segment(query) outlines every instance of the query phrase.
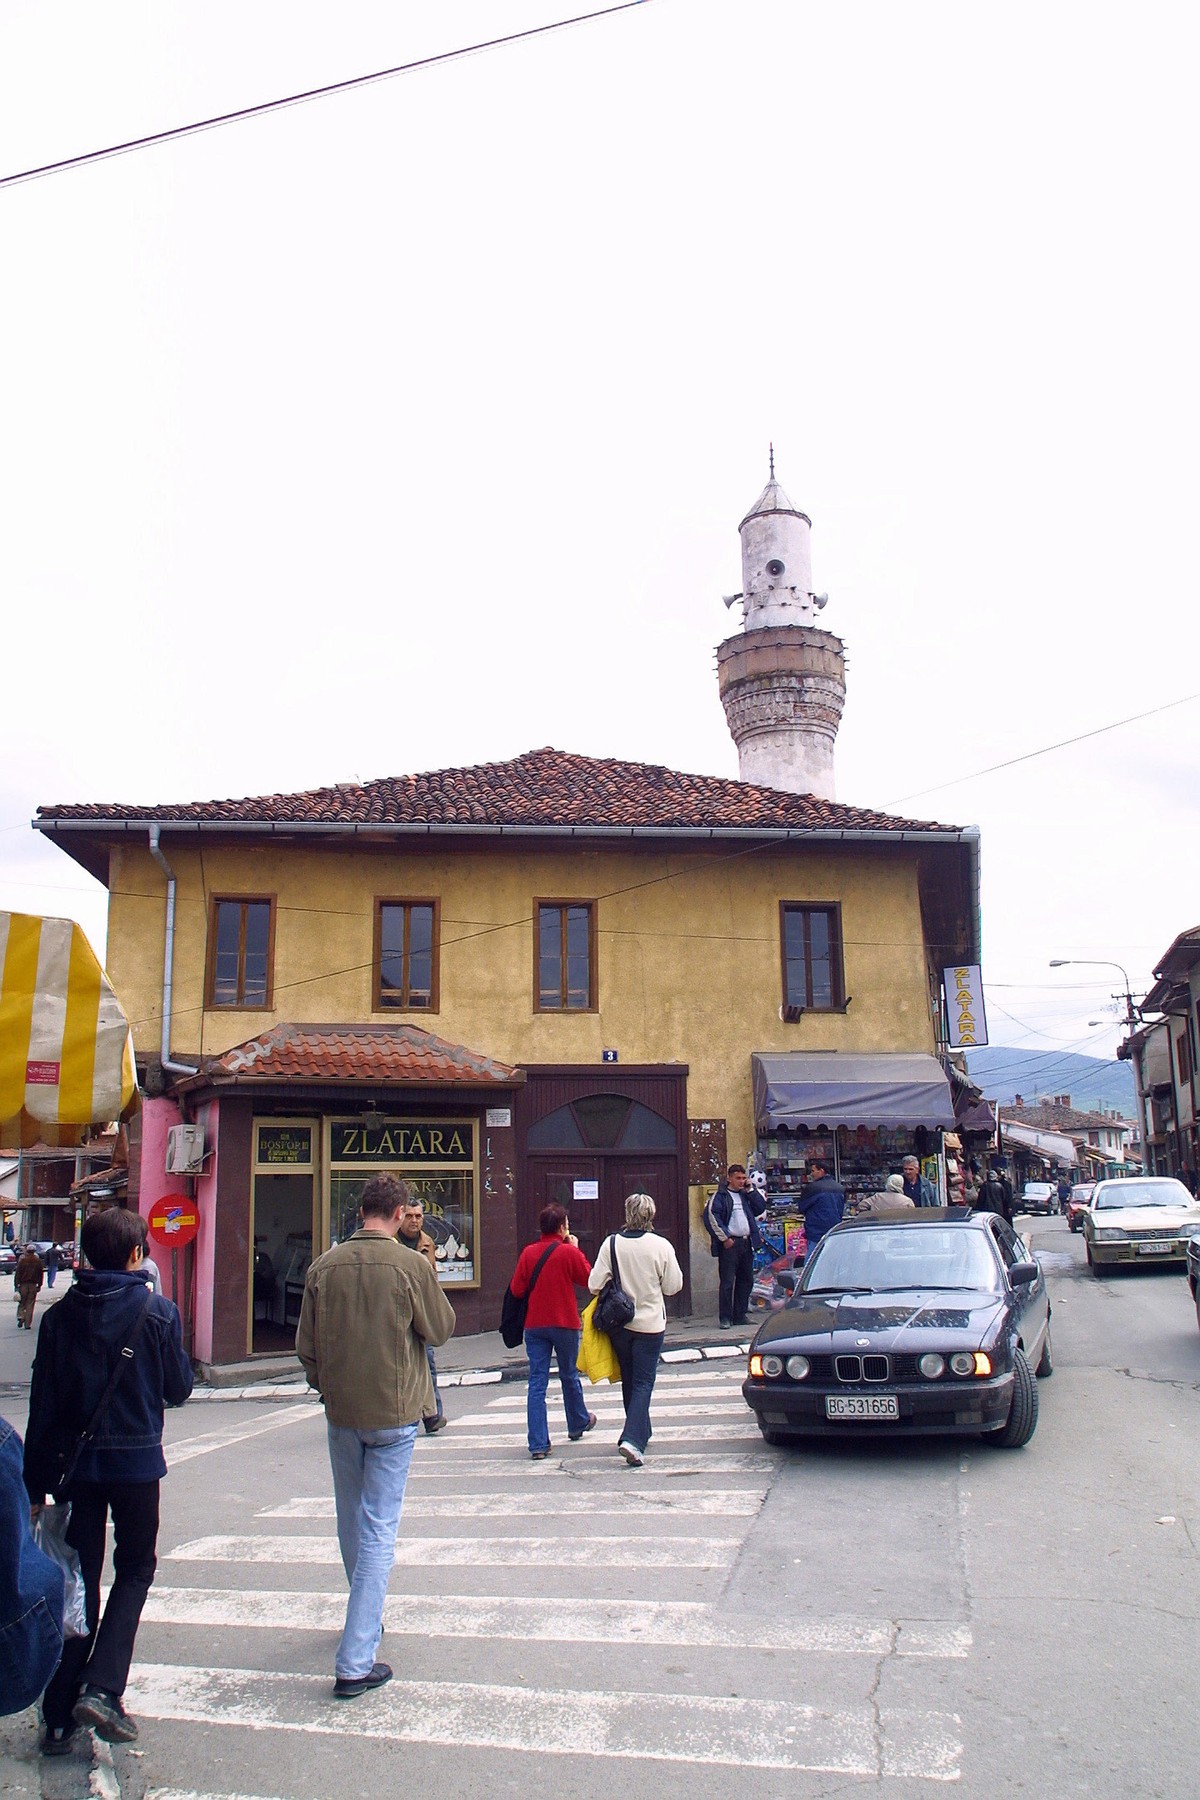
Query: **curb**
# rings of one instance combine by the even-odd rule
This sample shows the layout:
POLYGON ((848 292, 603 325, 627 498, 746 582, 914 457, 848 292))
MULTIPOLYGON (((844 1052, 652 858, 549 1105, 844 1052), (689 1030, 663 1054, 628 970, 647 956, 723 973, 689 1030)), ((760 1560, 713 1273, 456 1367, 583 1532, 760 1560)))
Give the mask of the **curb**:
MULTIPOLYGON (((256 1383, 244 1388, 196 1386, 187 1404, 256 1401, 266 1403, 293 1403, 307 1399, 319 1404, 319 1396, 305 1382, 289 1380, 256 1383)), ((519 1359, 497 1366, 480 1369, 438 1372, 439 1390, 480 1387, 527 1380, 529 1371, 527 1359, 519 1359)), ((695 1362, 724 1361, 746 1356, 750 1342, 738 1343, 723 1341, 709 1345, 683 1346, 663 1350, 660 1360, 663 1364, 672 1365, 695 1362)))

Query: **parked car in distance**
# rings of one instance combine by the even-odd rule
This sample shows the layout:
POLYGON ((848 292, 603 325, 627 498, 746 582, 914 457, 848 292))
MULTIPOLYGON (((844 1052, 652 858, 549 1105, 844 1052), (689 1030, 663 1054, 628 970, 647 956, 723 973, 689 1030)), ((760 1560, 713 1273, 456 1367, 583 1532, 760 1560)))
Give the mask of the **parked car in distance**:
POLYGON ((993 1213, 927 1208, 906 1215, 861 1215, 844 1221, 823 1237, 806 1265, 797 1292, 761 1326, 753 1341, 743 1393, 767 1442, 777 1446, 808 1436, 882 1434, 902 1438, 931 1433, 972 1434, 1007 1448, 1025 1445, 1037 1427, 1038 1399, 1033 1374, 1051 1374, 1050 1307, 1044 1275, 1006 1220, 993 1213))
POLYGON ((14 1273, 18 1257, 16 1249, 13 1245, 3 1243, 0 1247, 0 1275, 10 1275, 14 1273))
POLYGON ((1088 1264, 1097 1275, 1105 1266, 1153 1261, 1186 1261, 1190 1244, 1200 1233, 1200 1204, 1180 1181, 1166 1177, 1133 1177, 1100 1181, 1095 1187, 1090 1205, 1081 1215, 1088 1264))
POLYGON ((1029 1214, 1041 1214, 1050 1215, 1058 1210, 1057 1191, 1051 1183, 1030 1181, 1025 1183, 1015 1210, 1029 1214))
POLYGON ((1196 1309, 1198 1326, 1200 1323, 1200 1237, 1193 1237, 1188 1243, 1186 1270, 1188 1283, 1196 1309))
POLYGON ((1069 1228, 1073 1233, 1081 1228, 1081 1214, 1089 1206, 1095 1187, 1094 1183, 1074 1185, 1066 1205, 1066 1215, 1069 1228))

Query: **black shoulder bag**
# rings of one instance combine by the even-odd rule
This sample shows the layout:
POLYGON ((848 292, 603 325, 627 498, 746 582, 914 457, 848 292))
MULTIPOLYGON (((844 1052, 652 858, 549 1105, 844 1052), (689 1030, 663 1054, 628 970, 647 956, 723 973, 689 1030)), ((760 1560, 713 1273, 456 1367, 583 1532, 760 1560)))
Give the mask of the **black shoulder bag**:
POLYGON ((539 1275, 549 1256, 562 1240, 558 1239, 547 1247, 535 1267, 526 1294, 519 1297, 514 1294, 510 1283, 506 1289, 502 1303, 500 1326, 500 1335, 507 1348, 516 1348, 521 1344, 524 1333, 528 1302, 539 1275))
POLYGON ((612 1273, 609 1280, 599 1293, 593 1317, 594 1324, 607 1335, 611 1335, 613 1330, 628 1325, 636 1313, 636 1303, 621 1284, 615 1233, 609 1240, 612 1273))
POLYGON ((138 1341, 146 1323, 150 1307, 151 1294, 147 1288, 145 1300, 125 1344, 120 1351, 103 1393, 86 1427, 77 1437, 65 1432, 50 1454, 47 1467, 47 1491, 60 1499, 69 1486, 83 1451, 92 1440, 99 1428, 102 1416, 125 1372, 132 1362, 138 1341))

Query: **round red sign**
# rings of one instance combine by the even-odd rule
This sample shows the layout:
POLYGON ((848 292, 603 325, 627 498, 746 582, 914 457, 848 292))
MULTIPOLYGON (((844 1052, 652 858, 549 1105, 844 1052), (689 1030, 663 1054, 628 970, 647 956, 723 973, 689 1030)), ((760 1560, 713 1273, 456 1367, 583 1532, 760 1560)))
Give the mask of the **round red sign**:
POLYGON ((196 1237, 199 1227, 199 1215, 195 1202, 180 1196, 168 1196, 154 1205, 148 1217, 149 1233, 156 1243, 168 1248, 175 1249, 183 1247, 196 1237))

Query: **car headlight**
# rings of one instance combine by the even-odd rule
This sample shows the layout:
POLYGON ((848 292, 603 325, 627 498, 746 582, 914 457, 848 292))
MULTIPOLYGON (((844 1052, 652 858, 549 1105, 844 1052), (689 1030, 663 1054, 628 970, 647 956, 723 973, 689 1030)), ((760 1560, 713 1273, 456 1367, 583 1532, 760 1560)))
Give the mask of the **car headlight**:
POLYGON ((1098 1240, 1112 1242, 1127 1240, 1128 1234, 1125 1230, 1116 1227, 1107 1226, 1096 1228, 1095 1235, 1098 1240))
POLYGON ((1190 1238, 1194 1239, 1200 1237, 1200 1221, 1195 1222, 1186 1223, 1180 1227, 1179 1236, 1186 1238, 1190 1238))
POLYGON ((941 1355, 934 1353, 926 1353, 918 1359, 918 1369, 925 1378, 933 1380, 939 1378, 945 1371, 945 1360, 941 1355))
POLYGON ((986 1377, 992 1374, 992 1365, 990 1357, 982 1351, 956 1353, 950 1357, 950 1367, 953 1374, 960 1377, 986 1377))
POLYGON ((751 1355, 749 1367, 750 1373, 754 1377, 777 1378, 782 1374, 784 1365, 782 1359, 776 1355, 761 1355, 757 1354, 751 1355))
POLYGON ((793 1355, 786 1358, 786 1371, 791 1378, 797 1380, 803 1380, 807 1378, 810 1372, 810 1364, 809 1359, 801 1355, 793 1355))

